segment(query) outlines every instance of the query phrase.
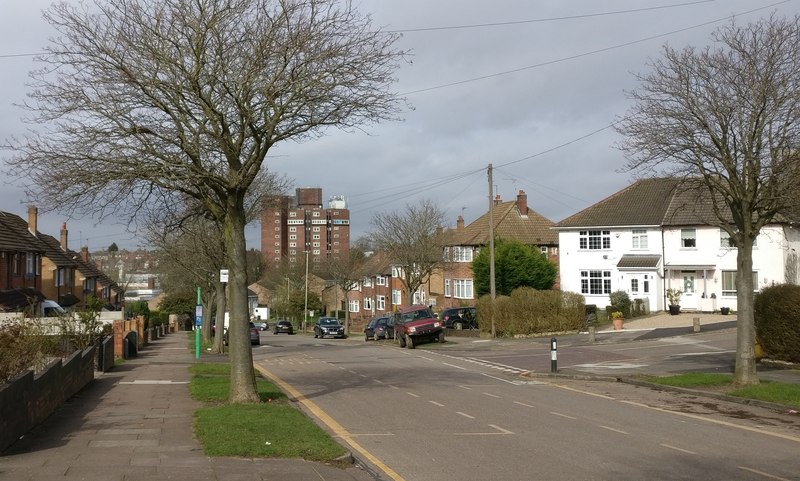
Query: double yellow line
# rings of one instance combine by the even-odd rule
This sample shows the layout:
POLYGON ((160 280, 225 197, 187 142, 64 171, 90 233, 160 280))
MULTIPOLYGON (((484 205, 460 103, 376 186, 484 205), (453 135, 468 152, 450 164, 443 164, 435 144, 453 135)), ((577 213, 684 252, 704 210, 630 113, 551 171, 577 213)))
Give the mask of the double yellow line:
POLYGON ((254 364, 255 369, 263 376, 269 379, 302 404, 327 426, 334 434, 340 438, 355 451, 367 459, 374 465, 394 481, 405 481, 403 477, 393 470, 363 447, 354 440, 352 435, 343 427, 312 401, 308 399, 295 388, 258 364, 254 364))

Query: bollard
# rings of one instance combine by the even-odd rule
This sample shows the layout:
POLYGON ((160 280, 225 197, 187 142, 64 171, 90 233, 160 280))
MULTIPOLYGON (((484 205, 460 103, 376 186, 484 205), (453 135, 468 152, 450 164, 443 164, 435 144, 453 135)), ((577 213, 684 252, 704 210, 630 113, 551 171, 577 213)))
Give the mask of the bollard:
POLYGON ((551 372, 557 372, 557 341, 555 337, 551 338, 551 372))
POLYGON ((700 319, 699 317, 695 317, 694 319, 693 317, 693 332, 700 332, 700 319))
POLYGON ((591 343, 595 343, 596 341, 596 330, 595 326, 589 326, 588 328, 589 338, 589 342, 591 343))

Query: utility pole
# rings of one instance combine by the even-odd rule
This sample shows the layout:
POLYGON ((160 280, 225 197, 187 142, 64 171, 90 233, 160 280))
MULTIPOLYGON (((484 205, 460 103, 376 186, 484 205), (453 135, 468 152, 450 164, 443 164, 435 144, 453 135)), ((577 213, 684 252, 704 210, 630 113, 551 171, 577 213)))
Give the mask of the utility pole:
POLYGON ((493 182, 493 168, 491 162, 488 166, 489 200, 489 275, 491 306, 490 316, 491 320, 491 338, 496 338, 495 316, 494 315, 496 294, 495 275, 495 260, 494 237, 493 207, 494 205, 493 182))

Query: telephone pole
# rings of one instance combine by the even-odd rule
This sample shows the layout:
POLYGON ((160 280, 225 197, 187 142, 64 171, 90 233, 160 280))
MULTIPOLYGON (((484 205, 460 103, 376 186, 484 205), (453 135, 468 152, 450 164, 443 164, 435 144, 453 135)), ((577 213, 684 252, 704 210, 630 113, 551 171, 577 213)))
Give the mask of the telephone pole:
POLYGON ((495 260, 494 237, 493 207, 494 205, 493 182, 493 168, 491 162, 488 166, 489 198, 489 276, 491 304, 490 316, 491 320, 491 338, 496 338, 495 316, 494 315, 496 294, 495 275, 495 260))

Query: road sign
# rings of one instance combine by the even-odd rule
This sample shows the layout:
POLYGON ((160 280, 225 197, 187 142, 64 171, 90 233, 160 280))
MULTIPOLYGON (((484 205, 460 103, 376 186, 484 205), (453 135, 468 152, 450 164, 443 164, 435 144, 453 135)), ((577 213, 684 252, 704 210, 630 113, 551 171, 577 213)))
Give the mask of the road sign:
POLYGON ((220 272, 220 282, 223 283, 228 283, 229 273, 228 269, 221 269, 220 272))
POLYGON ((195 321, 195 325, 197 326, 201 326, 202 322, 202 305, 198 304, 197 306, 196 304, 195 321))

